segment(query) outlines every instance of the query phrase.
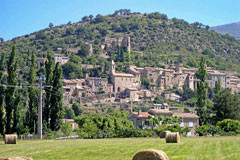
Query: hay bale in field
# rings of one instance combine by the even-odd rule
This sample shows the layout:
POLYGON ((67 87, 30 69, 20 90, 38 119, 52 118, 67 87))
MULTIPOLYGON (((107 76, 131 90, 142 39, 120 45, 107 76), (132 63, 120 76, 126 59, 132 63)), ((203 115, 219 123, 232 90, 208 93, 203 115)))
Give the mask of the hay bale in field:
POLYGON ((134 155, 133 159, 131 160, 169 160, 168 156, 162 151, 161 150, 149 149, 151 150, 146 150, 140 151, 134 155))
POLYGON ((166 138, 166 136, 169 132, 170 134, 170 131, 164 131, 160 133, 160 138, 166 138))
POLYGON ((5 137, 4 141, 5 139, 5 144, 17 144, 17 135, 11 134, 6 134, 5 137))
POLYGON ((18 157, 11 157, 9 158, 0 158, 0 160, 34 160, 32 158, 28 158, 18 157))
POLYGON ((180 143, 180 136, 178 132, 169 132, 171 133, 167 133, 166 138, 166 143, 180 143))

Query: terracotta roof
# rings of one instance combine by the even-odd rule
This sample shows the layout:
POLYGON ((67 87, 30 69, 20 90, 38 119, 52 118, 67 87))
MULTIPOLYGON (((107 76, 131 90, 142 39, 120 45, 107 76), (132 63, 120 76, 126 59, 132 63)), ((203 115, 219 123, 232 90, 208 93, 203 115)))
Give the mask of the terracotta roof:
POLYGON ((137 69, 136 71, 136 66, 129 66, 129 70, 130 70, 135 73, 140 73, 137 69))
POLYGON ((164 114, 172 114, 173 112, 168 110, 160 109, 150 109, 148 112, 148 113, 153 115, 164 114))
POLYGON ((196 71, 198 69, 192 68, 185 68, 182 70, 191 71, 196 71))
POLYGON ((139 117, 145 117, 152 116, 147 112, 141 112, 141 115, 138 115, 138 112, 133 112, 131 113, 139 117))
POLYGON ((85 82, 85 79, 71 79, 67 80, 69 79, 64 79, 63 82, 66 83, 70 83, 74 84, 77 83, 81 83, 85 82))
POLYGON ((174 70, 170 69, 164 69, 165 72, 174 72, 174 70))
POLYGON ((135 76, 131 74, 121 73, 114 73, 113 75, 117 77, 133 77, 135 76))
POLYGON ((225 74, 220 72, 217 70, 208 70, 207 72, 211 75, 225 75, 225 74))
POLYGON ((191 118, 198 119, 199 117, 197 115, 189 113, 174 113, 173 116, 175 116, 185 118, 191 118))

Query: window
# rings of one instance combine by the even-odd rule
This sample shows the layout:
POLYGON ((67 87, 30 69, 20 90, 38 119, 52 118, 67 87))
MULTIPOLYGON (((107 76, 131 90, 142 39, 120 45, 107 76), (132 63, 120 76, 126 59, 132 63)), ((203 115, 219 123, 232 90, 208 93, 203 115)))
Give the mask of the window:
POLYGON ((187 136, 192 136, 191 132, 189 132, 188 131, 187 136))
POLYGON ((184 122, 181 122, 180 126, 183 127, 184 127, 184 122))
POLYGON ((191 121, 189 121, 189 127, 193 127, 193 122, 191 121))

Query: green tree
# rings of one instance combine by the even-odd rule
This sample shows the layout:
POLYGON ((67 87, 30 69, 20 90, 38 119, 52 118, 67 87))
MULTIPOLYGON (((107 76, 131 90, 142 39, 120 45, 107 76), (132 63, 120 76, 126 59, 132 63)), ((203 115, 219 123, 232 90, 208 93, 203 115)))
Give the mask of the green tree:
MULTIPOLYGON (((45 98, 45 105, 43 109, 43 120, 46 125, 47 128, 51 127, 50 126, 50 121, 49 123, 50 117, 50 106, 51 94, 52 88, 50 87, 45 87, 45 93, 46 91, 45 98)), ((53 78, 53 68, 54 64, 51 54, 48 54, 47 59, 48 59, 45 63, 45 75, 46 79, 45 84, 49 86, 53 85, 52 84, 53 78)))
POLYGON ((219 78, 217 82, 215 84, 215 94, 217 95, 221 90, 221 79, 219 78))
POLYGON ((74 112, 75 116, 79 116, 83 111, 83 108, 79 105, 81 104, 75 103, 72 105, 72 108, 74 112))
POLYGON ((83 44, 82 43, 81 48, 78 53, 79 55, 85 57, 89 56, 90 51, 89 50, 88 46, 85 44, 83 44))
POLYGON ((16 91, 18 92, 14 102, 13 113, 13 120, 12 133, 19 133, 20 129, 21 131, 20 124, 20 111, 22 107, 21 108, 22 102, 22 97, 23 99, 22 95, 21 90, 16 91))
POLYGON ((52 22, 49 23, 49 28, 53 28, 53 26, 54 26, 52 22))
MULTIPOLYGON (((14 119, 16 119, 14 116, 16 115, 14 114, 16 110, 15 105, 15 98, 16 100, 15 94, 16 88, 14 87, 8 87, 6 90, 5 102, 6 106, 6 133, 11 134, 9 133, 13 133, 13 129, 14 119)), ((11 53, 8 61, 7 62, 7 73, 8 71, 7 80, 7 84, 10 85, 15 86, 17 85, 17 81, 18 65, 16 59, 16 50, 15 46, 12 47, 12 51, 11 53)))
POLYGON ((72 127, 70 123, 66 123, 62 125, 61 128, 62 133, 63 131, 64 136, 70 136, 70 135, 72 131, 72 127))
POLYGON ((199 117, 199 124, 202 125, 207 123, 207 100, 208 86, 206 81, 207 75, 206 64, 206 60, 203 56, 200 62, 200 66, 197 73, 198 77, 200 80, 200 81, 197 86, 197 102, 196 104, 198 108, 197 109, 197 113, 199 117))
MULTIPOLYGON (((3 135, 4 135, 5 131, 5 106, 4 102, 5 98, 5 88, 2 86, 0 86, 0 134, 3 135)), ((2 78, 3 80, 4 74, 4 65, 5 55, 4 52, 1 56, 0 65, 0 82, 1 84, 3 82, 2 78)))
POLYGON ((74 110, 71 108, 67 106, 65 106, 64 109, 64 118, 69 119, 73 119, 75 116, 74 110))
POLYGON ((141 80, 141 84, 147 88, 148 89, 150 89, 150 81, 146 78, 142 78, 141 80))
POLYGON ((63 96, 62 91, 62 70, 58 62, 55 66, 53 73, 53 79, 52 88, 52 92, 54 92, 54 94, 52 93, 50 101, 51 112, 50 113, 50 127, 52 131, 56 131, 60 129, 62 123, 63 113, 63 104, 62 100, 63 96))
MULTIPOLYGON (((38 95, 38 89, 34 88, 29 88, 28 91, 29 102, 28 109, 26 115, 26 123, 30 131, 30 133, 33 133, 35 129, 34 127, 37 126, 38 114, 38 102, 39 104, 38 95)), ((29 77, 29 85, 32 85, 30 86, 36 85, 36 59, 35 54, 32 54, 31 61, 31 65, 29 77)))
POLYGON ((229 89, 223 89, 219 91, 214 98, 214 105, 213 109, 216 114, 216 118, 215 116, 216 121, 221 121, 225 119, 238 119, 238 117, 240 110, 240 106, 239 97, 235 92, 234 96, 229 89))

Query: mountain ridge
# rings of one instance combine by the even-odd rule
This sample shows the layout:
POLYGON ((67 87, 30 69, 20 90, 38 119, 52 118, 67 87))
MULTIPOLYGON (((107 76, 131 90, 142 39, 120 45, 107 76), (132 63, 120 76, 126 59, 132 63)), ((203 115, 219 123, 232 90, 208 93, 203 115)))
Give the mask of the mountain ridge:
POLYGON ((228 34, 235 37, 235 38, 240 39, 240 20, 239 22, 231 23, 222 25, 216 26, 211 27, 211 30, 215 30, 217 32, 221 34, 228 34))

